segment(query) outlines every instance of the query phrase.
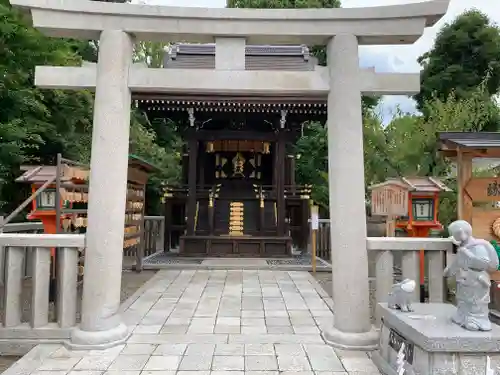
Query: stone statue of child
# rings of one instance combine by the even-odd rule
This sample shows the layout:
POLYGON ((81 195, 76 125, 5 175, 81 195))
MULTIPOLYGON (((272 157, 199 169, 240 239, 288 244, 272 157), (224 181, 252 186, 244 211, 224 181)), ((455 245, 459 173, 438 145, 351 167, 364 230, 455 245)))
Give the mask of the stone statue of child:
POLYGON ((456 298, 457 310, 455 314, 452 318, 453 322, 468 330, 475 331, 487 331, 491 330, 491 323, 489 319, 490 287, 490 281, 489 272, 496 270, 499 264, 499 259, 493 247, 488 241, 481 239, 475 239, 472 235, 472 227, 468 222, 461 220, 457 220, 448 227, 450 238, 454 244, 458 246, 456 258, 453 263, 444 269, 444 277, 456 277, 456 298))

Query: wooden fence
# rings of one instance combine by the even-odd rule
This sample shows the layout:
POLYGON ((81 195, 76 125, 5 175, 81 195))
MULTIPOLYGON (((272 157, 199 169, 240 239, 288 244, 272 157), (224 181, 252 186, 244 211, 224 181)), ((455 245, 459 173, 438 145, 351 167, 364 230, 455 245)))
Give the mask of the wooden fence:
POLYGON ((143 225, 142 236, 140 243, 134 246, 124 249, 124 253, 123 266, 126 268, 134 268, 138 271, 142 270, 144 258, 164 250, 164 217, 156 216, 145 216, 143 225))
MULTIPOLYGON (((319 225, 317 235, 317 240, 316 255, 324 260, 329 262, 331 258, 330 257, 331 244, 330 233, 330 219, 319 219, 319 225)), ((374 218, 367 218, 367 237, 383 237, 385 229, 385 224, 378 219, 374 218)))
POLYGON ((330 260, 331 239, 330 238, 330 223, 329 219, 319 219, 319 225, 317 235, 317 239, 316 256, 317 256, 329 262, 330 260))
POLYGON ((143 238, 144 244, 144 256, 148 256, 160 251, 164 251, 164 233, 165 235, 164 225, 165 221, 163 216, 144 216, 144 234, 143 238))

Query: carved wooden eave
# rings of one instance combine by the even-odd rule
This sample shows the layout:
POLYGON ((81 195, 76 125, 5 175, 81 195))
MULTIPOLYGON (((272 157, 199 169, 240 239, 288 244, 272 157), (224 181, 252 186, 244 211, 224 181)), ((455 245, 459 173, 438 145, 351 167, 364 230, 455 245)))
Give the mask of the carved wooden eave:
POLYGON ((272 101, 264 102, 265 98, 260 98, 260 100, 245 99, 229 100, 213 100, 209 101, 199 100, 174 100, 152 99, 141 99, 135 100, 135 105, 149 112, 162 112, 167 111, 171 112, 180 111, 184 111, 188 108, 193 108, 198 112, 228 112, 251 113, 281 113, 284 109, 290 114, 314 114, 318 115, 327 113, 327 107, 326 102, 292 102, 288 101, 280 102, 272 101))
POLYGON ((458 154, 467 154, 475 158, 500 158, 500 132, 440 132, 439 135, 438 144, 439 150, 443 156, 453 159, 457 158, 458 154))

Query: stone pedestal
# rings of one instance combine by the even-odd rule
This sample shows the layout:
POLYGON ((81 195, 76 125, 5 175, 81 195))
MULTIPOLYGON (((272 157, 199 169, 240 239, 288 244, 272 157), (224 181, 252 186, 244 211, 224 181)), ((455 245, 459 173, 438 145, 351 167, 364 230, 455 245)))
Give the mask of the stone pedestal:
POLYGON ((489 332, 474 332, 468 331, 451 322, 451 317, 456 309, 452 304, 413 304, 415 311, 410 313, 405 313, 395 310, 389 309, 386 304, 379 304, 378 308, 382 321, 381 333, 378 352, 373 353, 372 358, 383 375, 397 375, 397 359, 402 342, 405 346, 405 375, 480 375, 487 374, 486 370, 487 358, 490 357, 491 367, 496 373, 500 373, 500 326, 493 325, 493 330, 489 332))

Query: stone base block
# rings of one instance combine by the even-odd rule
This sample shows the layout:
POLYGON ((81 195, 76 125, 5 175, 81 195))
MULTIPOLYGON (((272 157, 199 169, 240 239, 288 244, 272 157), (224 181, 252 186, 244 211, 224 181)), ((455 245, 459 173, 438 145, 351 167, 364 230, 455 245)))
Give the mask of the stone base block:
POLYGON ((383 375, 398 375, 398 353, 404 354, 404 375, 482 375, 487 374, 487 359, 490 358, 491 368, 500 375, 500 326, 494 325, 491 332, 474 332, 468 331, 451 322, 451 318, 456 308, 449 304, 413 304, 414 312, 405 313, 395 310, 389 309, 386 304, 379 304, 378 308, 382 320, 379 348, 371 357, 383 375), (403 343, 405 350, 400 350, 403 343))
POLYGON ((70 341, 63 343, 68 349, 77 350, 101 350, 110 348, 119 345, 124 344, 130 336, 131 332, 127 326, 122 323, 112 329, 104 331, 84 331, 77 327, 72 331, 70 341))
POLYGON ((322 337, 327 344, 340 349, 351 350, 358 350, 369 351, 377 349, 377 343, 379 336, 377 331, 373 327, 369 332, 353 333, 342 332, 334 327, 332 327, 322 332, 322 337))

